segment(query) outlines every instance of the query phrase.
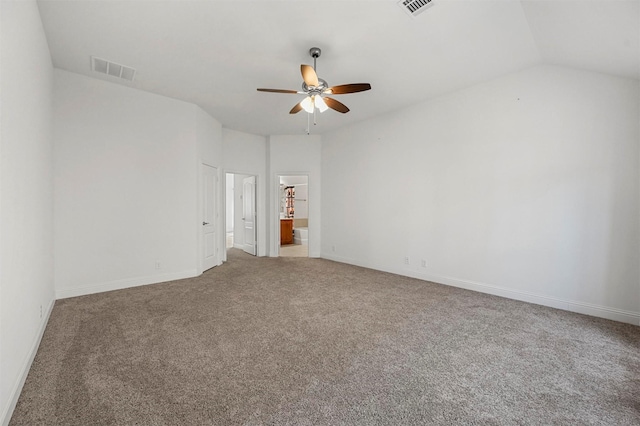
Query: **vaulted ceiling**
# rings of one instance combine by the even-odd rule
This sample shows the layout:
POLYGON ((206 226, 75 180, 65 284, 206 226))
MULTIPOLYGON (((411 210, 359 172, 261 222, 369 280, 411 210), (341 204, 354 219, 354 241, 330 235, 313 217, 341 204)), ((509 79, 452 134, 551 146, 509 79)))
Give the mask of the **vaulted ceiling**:
POLYGON ((314 64, 307 51, 315 45, 323 50, 317 64, 318 75, 332 85, 367 82, 374 88, 368 92, 335 96, 352 110, 344 115, 331 110, 319 115, 312 133, 322 133, 538 64, 555 64, 640 80, 640 0, 433 0, 432 6, 416 17, 409 16, 398 6, 397 0, 339 1, 302 0, 258 1, 195 1, 39 0, 39 9, 55 67, 99 79, 121 81, 91 71, 90 56, 96 56, 137 69, 135 81, 121 84, 197 104, 228 128, 256 134, 303 134, 307 125, 307 113, 287 113, 304 95, 262 93, 255 90, 259 87, 301 90, 300 64, 314 64))

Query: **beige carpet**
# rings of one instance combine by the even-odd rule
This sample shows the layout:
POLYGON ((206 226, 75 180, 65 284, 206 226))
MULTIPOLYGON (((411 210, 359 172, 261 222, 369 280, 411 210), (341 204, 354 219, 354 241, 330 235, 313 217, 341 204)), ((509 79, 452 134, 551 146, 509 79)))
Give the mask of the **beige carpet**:
POLYGON ((284 257, 308 257, 308 246, 299 244, 292 244, 288 245, 281 245, 279 248, 279 256, 284 257))
POLYGON ((10 425, 407 425, 430 424, 553 425, 579 424, 602 425, 640 425, 640 328, 319 259, 297 258, 257 258, 231 249, 228 262, 197 278, 57 301, 10 425))

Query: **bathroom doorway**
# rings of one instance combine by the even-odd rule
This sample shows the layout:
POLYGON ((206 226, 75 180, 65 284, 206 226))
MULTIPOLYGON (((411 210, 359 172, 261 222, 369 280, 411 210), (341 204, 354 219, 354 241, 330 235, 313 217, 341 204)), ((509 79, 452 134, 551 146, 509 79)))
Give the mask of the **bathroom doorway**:
POLYGON ((257 178, 255 175, 235 173, 225 173, 225 213, 226 249, 235 248, 242 250, 251 255, 257 255, 257 249, 258 245, 257 236, 257 214, 256 209, 257 203, 256 190, 257 178))
POLYGON ((308 257, 309 237, 308 238, 309 202, 308 175, 279 175, 279 187, 278 196, 279 200, 280 232, 279 257, 308 257))

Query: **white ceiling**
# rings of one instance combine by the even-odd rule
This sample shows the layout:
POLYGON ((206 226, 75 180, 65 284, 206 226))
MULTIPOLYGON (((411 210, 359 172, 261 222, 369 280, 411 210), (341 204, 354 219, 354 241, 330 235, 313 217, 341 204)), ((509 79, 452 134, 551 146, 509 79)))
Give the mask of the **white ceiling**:
POLYGON ((254 134, 303 134, 307 124, 306 113, 287 114, 304 96, 256 92, 258 87, 300 90, 300 63, 313 64, 307 50, 315 45, 323 49, 316 71, 331 85, 365 82, 372 84, 372 91, 335 96, 352 110, 344 115, 331 110, 319 115, 312 133, 321 133, 541 63, 557 64, 640 80, 640 0, 433 0, 433 6, 413 19, 397 6, 397 0, 341 1, 298 0, 260 1, 191 1, 39 0, 39 8, 55 67, 105 80, 112 78, 91 72, 90 56, 95 56, 138 69, 135 81, 124 85, 198 104, 226 127, 254 134))

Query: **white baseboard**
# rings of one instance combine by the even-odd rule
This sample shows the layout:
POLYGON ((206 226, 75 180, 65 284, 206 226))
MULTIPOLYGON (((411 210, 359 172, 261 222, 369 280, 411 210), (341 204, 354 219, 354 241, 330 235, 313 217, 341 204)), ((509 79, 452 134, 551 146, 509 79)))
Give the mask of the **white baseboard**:
POLYGON ((359 261, 330 254, 322 253, 322 258, 339 262, 409 277, 484 293, 568 311, 640 326, 640 312, 629 311, 598 305, 562 299, 524 291, 509 289, 503 287, 444 276, 424 273, 398 268, 386 268, 366 262, 359 261))
POLYGON ((46 308, 37 334, 32 344, 28 355, 25 359, 21 368, 18 378, 11 391, 8 405, 4 409, 0 418, 0 424, 3 426, 7 426, 9 423, 16 406, 23 387, 27 378, 29 372, 34 359, 36 355, 54 305, 55 303, 55 299, 53 299, 46 308))
POLYGON ((70 289, 56 289, 56 299, 62 299, 122 289, 146 285, 153 284, 199 276, 196 269, 178 272, 163 274, 117 280, 103 283, 96 284, 70 289))

